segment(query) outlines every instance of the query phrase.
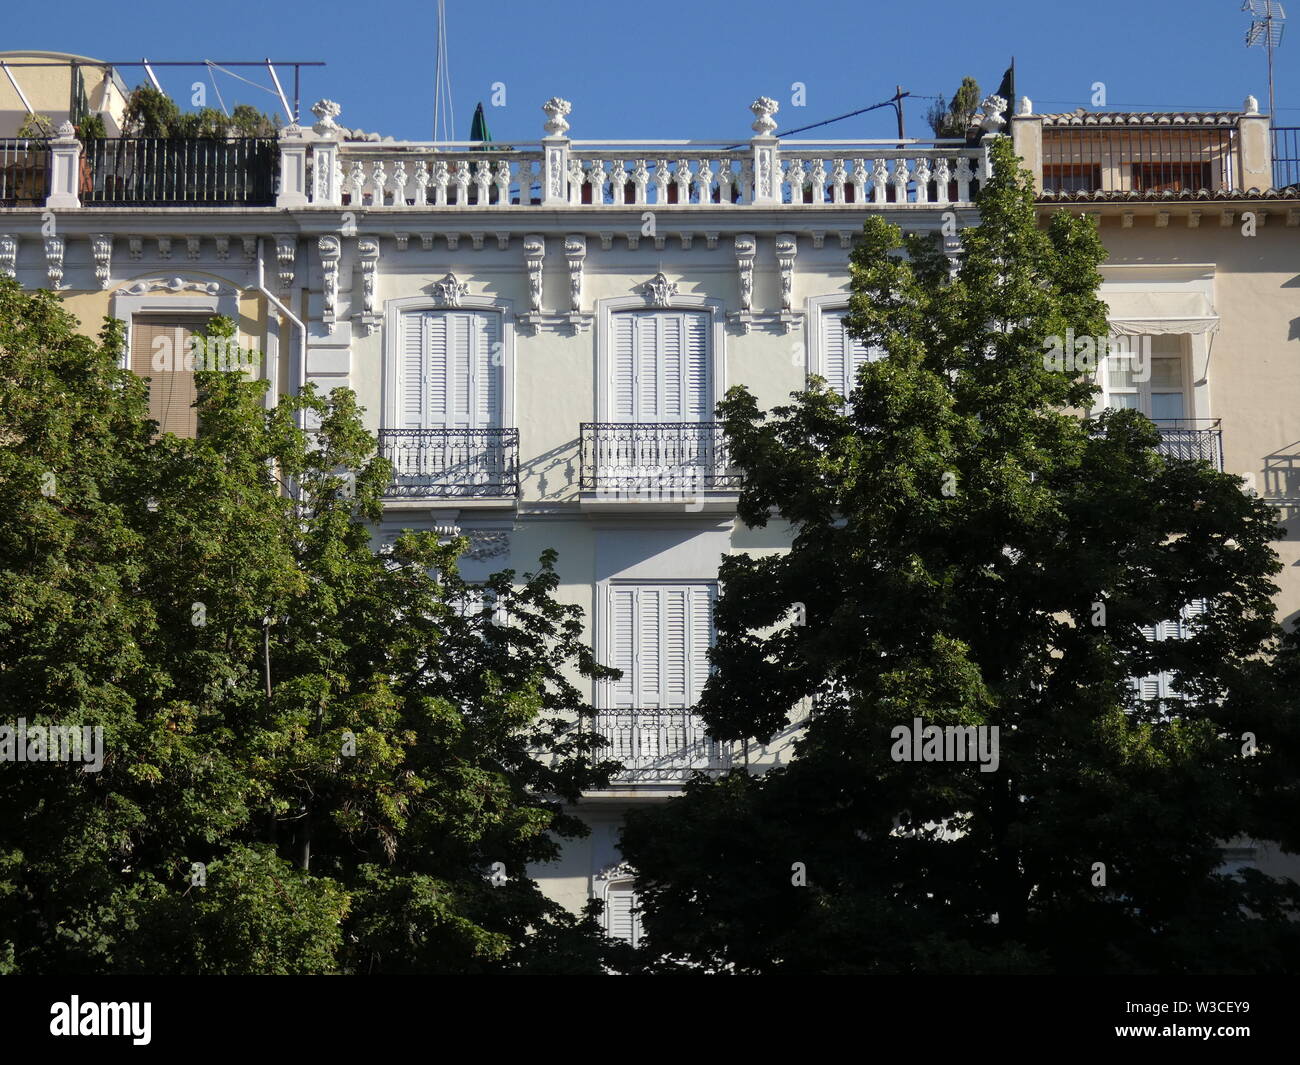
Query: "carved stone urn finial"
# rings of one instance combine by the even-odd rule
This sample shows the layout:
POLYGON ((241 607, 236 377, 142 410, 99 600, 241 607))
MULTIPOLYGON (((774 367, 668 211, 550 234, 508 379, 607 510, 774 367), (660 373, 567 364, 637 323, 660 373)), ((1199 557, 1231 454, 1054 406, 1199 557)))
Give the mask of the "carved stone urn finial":
POLYGON ((69 121, 65 120, 57 129, 57 134, 60 139, 66 140, 75 138, 75 126, 69 121))
POLYGON ((565 118, 573 109, 570 102, 558 97, 552 97, 542 105, 542 109, 548 117, 544 127, 549 136, 562 136, 570 127, 565 118))
POLYGON ((1018 113, 1023 116, 1033 115, 1033 107, 1032 102, 1028 96, 1021 96, 1019 109, 1018 113))
POLYGON ((773 99, 766 97, 760 97, 751 104, 750 108, 755 116, 755 120, 752 124, 752 129, 761 136, 770 135, 776 128, 777 124, 771 117, 779 111, 779 104, 773 99))
POLYGON ((334 120, 341 112, 341 106, 336 102, 326 99, 321 99, 311 107, 311 112, 317 116, 318 121, 313 128, 318 134, 340 129, 334 120))
POLYGON ((996 95, 990 95, 983 100, 980 105, 983 113, 979 126, 987 133, 998 133, 1006 121, 1002 114, 1007 110, 1008 102, 1003 98, 996 95))
POLYGON ((1259 104, 1257 99, 1252 95, 1248 95, 1245 100, 1244 105, 1244 110, 1246 114, 1255 115, 1259 114, 1259 104))

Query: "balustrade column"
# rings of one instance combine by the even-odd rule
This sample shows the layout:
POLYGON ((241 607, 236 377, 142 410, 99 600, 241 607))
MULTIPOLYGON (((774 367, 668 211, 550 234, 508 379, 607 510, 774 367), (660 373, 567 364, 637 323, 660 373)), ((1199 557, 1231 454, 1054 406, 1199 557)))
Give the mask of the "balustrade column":
POLYGON ((555 96, 541 106, 548 117, 545 126, 547 134, 542 141, 544 159, 543 166, 543 185, 542 206, 560 207, 569 204, 568 183, 570 140, 564 135, 570 127, 565 118, 571 111, 571 103, 555 96))
POLYGON ((782 177, 780 168, 779 139, 771 134, 778 124, 771 118, 779 109, 777 102, 768 97, 761 97, 750 106, 756 117, 752 127, 756 134, 750 141, 753 158, 753 190, 746 190, 750 195, 750 202, 757 205, 782 203, 781 191, 782 177))
POLYGON ((58 128, 58 137, 50 142, 51 156, 51 178, 50 191, 46 201, 46 208, 79 208, 81 204, 79 197, 79 183, 82 146, 75 136, 75 130, 71 123, 66 121, 58 128))

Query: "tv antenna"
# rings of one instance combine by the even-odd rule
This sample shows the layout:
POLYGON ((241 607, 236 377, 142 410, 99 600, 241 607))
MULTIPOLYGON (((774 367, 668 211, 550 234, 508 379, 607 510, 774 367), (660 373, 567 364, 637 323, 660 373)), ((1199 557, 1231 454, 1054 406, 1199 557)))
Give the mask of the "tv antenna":
POLYGON ((1285 26, 1286 14, 1282 4, 1274 0, 1243 0, 1242 10, 1252 13, 1252 22, 1244 40, 1247 47, 1261 46, 1266 50, 1268 69, 1269 112, 1271 121, 1276 114, 1274 96, 1273 52, 1281 43, 1285 26))
POLYGON ((433 130, 433 139, 446 141, 455 140, 455 126, 447 43, 445 0, 437 0, 435 92, 433 130))

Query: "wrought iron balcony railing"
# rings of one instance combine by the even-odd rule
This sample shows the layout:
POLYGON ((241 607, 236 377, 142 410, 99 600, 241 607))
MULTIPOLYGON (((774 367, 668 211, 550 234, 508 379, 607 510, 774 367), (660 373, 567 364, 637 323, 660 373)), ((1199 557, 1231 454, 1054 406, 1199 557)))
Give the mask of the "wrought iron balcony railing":
POLYGON ((1171 458, 1206 461, 1218 470, 1223 471, 1222 436, 1219 419, 1183 419, 1179 420, 1156 420, 1155 423, 1161 434, 1160 453, 1171 458))
POLYGON ((519 483, 518 428, 435 428, 416 430, 382 430, 379 434, 380 454, 394 465, 394 479, 387 494, 390 498, 504 498, 518 496, 519 483))
POLYGON ((1170 194, 1225 191, 1237 185, 1237 155, 1236 132, 1233 128, 1180 126, 1126 129, 1118 127, 1080 128, 1069 126, 1044 129, 1042 141, 1043 198, 1067 198, 1082 193, 1115 193, 1158 197, 1170 194))
POLYGON ((86 205, 126 205, 267 206, 275 204, 280 152, 275 138, 114 138, 88 140, 84 147, 81 202, 86 205))
POLYGON ((615 783, 660 784, 680 784, 696 772, 720 773, 732 768, 730 745, 709 736, 701 719, 689 710, 680 708, 620 708, 596 710, 594 729, 608 741, 600 757, 620 761, 624 768, 612 778, 615 783))
POLYGON ((716 422, 605 423, 584 423, 581 427, 581 491, 586 492, 608 492, 623 496, 656 496, 688 499, 700 492, 739 489, 741 474, 731 468, 722 425, 716 422))
POLYGON ((1272 152, 1274 172, 1274 185, 1277 189, 1300 185, 1300 127, 1276 127, 1272 127, 1272 152))
POLYGON ((0 207, 44 206, 49 193, 51 156, 47 141, 38 139, 0 139, 0 207))

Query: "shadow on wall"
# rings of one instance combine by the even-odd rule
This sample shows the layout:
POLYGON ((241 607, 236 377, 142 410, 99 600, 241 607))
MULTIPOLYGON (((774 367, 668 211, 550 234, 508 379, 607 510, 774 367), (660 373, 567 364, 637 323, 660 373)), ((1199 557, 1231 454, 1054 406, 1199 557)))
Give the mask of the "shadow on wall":
POLYGON ((579 460, 579 442, 576 438, 521 464, 521 482, 535 483, 538 499, 553 500, 573 499, 577 495, 579 460))
MULTIPOLYGON (((1300 442, 1296 442, 1264 457, 1262 497, 1278 509, 1278 519, 1285 531, 1285 538, 1290 541, 1300 541, 1300 442)), ((1300 611, 1295 611, 1280 620, 1288 629, 1300 625, 1300 611)))

